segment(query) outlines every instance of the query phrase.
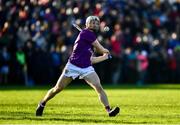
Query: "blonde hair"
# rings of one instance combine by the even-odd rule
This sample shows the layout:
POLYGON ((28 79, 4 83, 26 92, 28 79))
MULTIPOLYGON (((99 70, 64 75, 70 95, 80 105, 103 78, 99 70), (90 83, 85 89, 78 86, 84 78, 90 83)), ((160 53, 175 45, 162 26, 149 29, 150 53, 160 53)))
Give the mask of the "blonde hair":
POLYGON ((86 26, 92 21, 100 21, 99 17, 95 16, 88 16, 86 19, 86 26))

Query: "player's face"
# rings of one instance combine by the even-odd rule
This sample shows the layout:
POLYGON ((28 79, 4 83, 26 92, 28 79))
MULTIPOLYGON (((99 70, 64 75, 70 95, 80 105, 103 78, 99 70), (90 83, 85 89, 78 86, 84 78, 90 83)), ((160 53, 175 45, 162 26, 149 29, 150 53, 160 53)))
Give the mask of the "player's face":
POLYGON ((92 20, 89 24, 89 28, 93 30, 98 31, 100 27, 100 22, 97 20, 93 21, 92 20))

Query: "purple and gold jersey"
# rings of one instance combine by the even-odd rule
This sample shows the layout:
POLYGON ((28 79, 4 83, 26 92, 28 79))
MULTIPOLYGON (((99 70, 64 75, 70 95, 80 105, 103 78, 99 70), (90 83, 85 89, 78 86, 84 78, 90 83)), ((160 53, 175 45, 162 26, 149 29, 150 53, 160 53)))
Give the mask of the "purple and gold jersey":
POLYGON ((91 64, 90 58, 93 52, 93 48, 92 43, 96 40, 96 36, 95 33, 87 29, 85 29, 81 31, 78 36, 74 44, 73 51, 69 59, 70 63, 71 63, 81 68, 85 68, 92 65, 91 64))

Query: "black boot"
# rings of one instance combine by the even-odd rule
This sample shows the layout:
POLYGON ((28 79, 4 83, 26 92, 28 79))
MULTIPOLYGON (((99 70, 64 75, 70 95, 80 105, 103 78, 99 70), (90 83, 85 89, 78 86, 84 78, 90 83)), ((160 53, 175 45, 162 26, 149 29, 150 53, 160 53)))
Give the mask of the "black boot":
POLYGON ((109 113, 109 117, 113 117, 117 115, 119 113, 120 109, 119 107, 116 107, 112 109, 111 110, 109 113))
POLYGON ((41 103, 39 103, 37 108, 36 111, 36 116, 42 116, 43 112, 45 106, 41 103))

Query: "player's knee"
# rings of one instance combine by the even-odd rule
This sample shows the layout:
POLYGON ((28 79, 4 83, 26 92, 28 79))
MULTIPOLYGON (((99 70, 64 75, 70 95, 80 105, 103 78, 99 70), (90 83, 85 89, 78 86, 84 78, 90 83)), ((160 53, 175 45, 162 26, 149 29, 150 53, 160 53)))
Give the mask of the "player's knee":
POLYGON ((54 88, 54 90, 57 94, 58 93, 64 89, 65 87, 65 85, 63 84, 58 84, 60 85, 56 85, 54 88))
POLYGON ((103 89, 101 85, 99 84, 95 86, 97 92, 99 93, 103 91, 103 89))

